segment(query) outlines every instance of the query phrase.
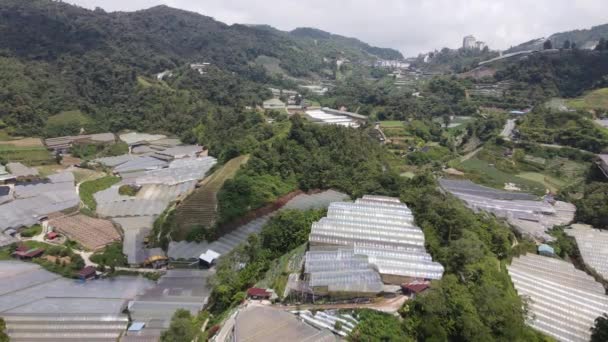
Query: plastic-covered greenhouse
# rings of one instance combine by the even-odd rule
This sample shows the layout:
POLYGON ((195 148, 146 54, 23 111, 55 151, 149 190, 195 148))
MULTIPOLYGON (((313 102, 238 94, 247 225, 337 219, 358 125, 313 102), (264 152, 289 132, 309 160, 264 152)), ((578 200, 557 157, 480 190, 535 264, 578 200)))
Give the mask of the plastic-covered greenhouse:
POLYGON ((605 279, 608 279, 608 232, 592 228, 589 226, 577 224, 574 224, 571 229, 566 230, 566 233, 576 239, 577 245, 585 264, 591 267, 605 279))
POLYGON ((536 329, 560 341, 590 341, 590 329, 594 324, 594 320, 608 310, 608 298, 602 285, 584 272, 575 268, 573 264, 557 259, 530 254, 514 259, 508 269, 509 274, 518 294, 526 299, 530 313, 527 323, 536 329))
POLYGON ((354 203, 336 202, 329 206, 327 217, 313 224, 309 238, 310 250, 306 256, 305 271, 309 276, 311 288, 326 287, 329 292, 367 292, 373 290, 379 293, 382 289, 381 283, 400 284, 408 279, 441 279, 444 270, 442 265, 434 261, 424 248, 424 235, 420 228, 413 224, 414 219, 410 209, 396 198, 377 196, 365 196, 354 203))

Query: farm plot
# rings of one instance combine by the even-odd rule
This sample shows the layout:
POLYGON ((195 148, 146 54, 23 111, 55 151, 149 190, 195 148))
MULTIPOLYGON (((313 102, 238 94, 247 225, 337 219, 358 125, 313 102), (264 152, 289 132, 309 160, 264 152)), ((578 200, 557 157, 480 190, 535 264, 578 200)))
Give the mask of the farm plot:
POLYGON ((217 194, 226 180, 233 178, 240 167, 248 161, 249 155, 244 156, 240 156, 229 161, 202 182, 202 186, 185 199, 176 209, 176 229, 172 234, 172 238, 178 241, 185 239, 189 232, 196 227, 212 227, 217 218, 217 194))
POLYGON ((56 163, 55 159, 45 147, 23 146, 18 146, 10 144, 0 144, 0 159, 13 162, 19 162, 31 166, 47 165, 56 163))

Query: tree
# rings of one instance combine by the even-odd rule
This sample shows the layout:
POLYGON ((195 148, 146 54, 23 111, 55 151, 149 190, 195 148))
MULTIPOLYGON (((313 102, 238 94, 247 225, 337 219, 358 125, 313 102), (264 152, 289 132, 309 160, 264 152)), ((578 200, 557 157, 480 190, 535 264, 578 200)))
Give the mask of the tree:
POLYGON ((337 331, 341 331, 343 326, 341 321, 337 320, 336 321, 334 325, 334 329, 337 331))
POLYGON ((3 318, 0 317, 0 342, 9 342, 9 338, 7 334, 5 333, 6 329, 6 324, 3 318))
POLYGON ((443 125, 444 123, 445 128, 448 128, 451 121, 450 115, 448 114, 444 114, 442 117, 443 125))
POLYGON ((565 40, 563 44, 563 49, 570 49, 571 47, 571 42, 569 40, 565 40))
POLYGON ((543 44, 543 48, 544 50, 548 50, 553 48, 552 43, 550 40, 546 40, 543 44))
POLYGON ((574 42, 571 43, 571 48, 572 50, 576 50, 577 48, 577 44, 574 42))
POLYGON ((604 313, 603 315, 595 319, 595 325, 591 329, 592 334, 591 337, 591 342, 603 342, 608 341, 608 314, 604 313))
POLYGON ((189 311, 182 309, 178 309, 174 314, 172 318, 170 326, 168 330, 162 333, 161 338, 161 342, 176 342, 191 341, 196 337, 197 332, 193 323, 193 318, 189 311))

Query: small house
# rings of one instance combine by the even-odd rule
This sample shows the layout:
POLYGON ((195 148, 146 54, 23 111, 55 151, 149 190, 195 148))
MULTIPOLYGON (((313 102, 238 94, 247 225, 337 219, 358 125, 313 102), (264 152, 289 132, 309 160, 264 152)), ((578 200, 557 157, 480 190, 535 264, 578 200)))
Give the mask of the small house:
POLYGON ((46 234, 46 239, 48 240, 52 240, 56 239, 59 235, 56 232, 52 231, 46 234))
POLYGON ((429 282, 415 281, 408 283, 402 285, 402 290, 405 295, 409 295, 412 299, 417 295, 427 290, 430 286, 429 282))
POLYGON ((220 257, 220 254, 210 249, 204 253, 199 256, 199 265, 205 268, 210 268, 214 265, 216 260, 220 257))
POLYGON ((97 272, 94 266, 87 266, 78 272, 78 278, 83 281, 85 281, 96 278, 97 276, 97 272))
POLYGON ((34 258, 40 257, 44 252, 44 250, 39 248, 30 248, 24 245, 20 245, 15 251, 12 255, 17 258, 21 260, 30 260, 34 258))
POLYGON ((252 287, 254 288, 249 288, 247 291, 247 298, 257 300, 268 300, 272 297, 272 292, 265 290, 267 289, 258 288, 252 287))

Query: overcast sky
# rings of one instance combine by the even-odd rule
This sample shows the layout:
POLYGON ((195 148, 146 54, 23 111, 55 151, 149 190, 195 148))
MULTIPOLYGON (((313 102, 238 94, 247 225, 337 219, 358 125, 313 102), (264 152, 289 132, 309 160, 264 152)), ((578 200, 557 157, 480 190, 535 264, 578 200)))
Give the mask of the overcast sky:
POLYGON ((268 24, 283 30, 290 30, 297 27, 313 27, 334 33, 358 38, 373 45, 398 49, 407 57, 443 47, 455 48, 460 46, 464 35, 473 34, 479 40, 486 41, 493 49, 504 49, 531 39, 548 36, 553 33, 608 23, 608 0, 273 0, 64 0, 88 8, 100 7, 108 11, 129 11, 143 9, 162 4, 177 8, 198 12, 229 24, 237 23, 268 24))

